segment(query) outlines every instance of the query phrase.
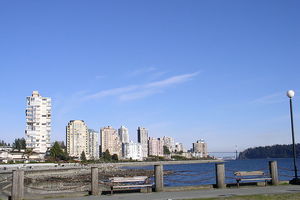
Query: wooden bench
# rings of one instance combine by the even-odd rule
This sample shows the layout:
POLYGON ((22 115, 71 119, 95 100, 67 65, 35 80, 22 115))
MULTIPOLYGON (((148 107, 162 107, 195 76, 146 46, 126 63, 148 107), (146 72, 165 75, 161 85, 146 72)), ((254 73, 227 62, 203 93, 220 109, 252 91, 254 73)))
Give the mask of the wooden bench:
POLYGON ((113 190, 118 189, 118 190, 133 189, 139 189, 146 188, 148 193, 152 191, 152 184, 150 184, 150 180, 149 177, 145 176, 136 176, 134 177, 113 177, 109 178, 109 181, 111 190, 111 194, 113 194, 113 190))
POLYGON ((272 178, 266 177, 264 172, 262 171, 239 171, 234 173, 237 183, 237 187, 241 186, 238 184, 242 181, 265 181, 265 186, 267 185, 267 181, 272 180, 272 178))

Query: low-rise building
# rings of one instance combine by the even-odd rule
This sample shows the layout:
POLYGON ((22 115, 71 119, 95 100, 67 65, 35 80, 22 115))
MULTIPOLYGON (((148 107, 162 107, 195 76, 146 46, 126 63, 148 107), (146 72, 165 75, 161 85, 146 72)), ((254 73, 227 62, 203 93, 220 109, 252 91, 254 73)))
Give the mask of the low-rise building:
POLYGON ((126 159, 139 160, 143 160, 143 158, 142 145, 139 143, 135 143, 131 141, 128 143, 123 143, 122 147, 123 151, 123 158, 126 159))

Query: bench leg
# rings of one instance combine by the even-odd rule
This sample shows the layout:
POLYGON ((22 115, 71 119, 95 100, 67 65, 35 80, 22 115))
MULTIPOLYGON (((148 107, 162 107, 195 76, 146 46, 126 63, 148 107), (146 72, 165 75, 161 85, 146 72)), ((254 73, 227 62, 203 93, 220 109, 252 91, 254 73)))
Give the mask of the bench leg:
POLYGON ((113 195, 113 187, 111 187, 111 195, 113 195))

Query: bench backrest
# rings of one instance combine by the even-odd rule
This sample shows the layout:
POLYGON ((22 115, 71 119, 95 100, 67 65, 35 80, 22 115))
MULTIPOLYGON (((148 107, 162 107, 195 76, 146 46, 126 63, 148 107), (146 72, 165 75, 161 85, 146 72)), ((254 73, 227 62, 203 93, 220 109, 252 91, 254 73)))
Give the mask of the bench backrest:
POLYGON ((235 172, 234 175, 237 176, 262 176, 266 174, 262 171, 237 171, 239 172, 235 172))
POLYGON ((134 177, 113 177, 109 178, 109 181, 115 183, 130 182, 142 182, 146 180, 147 179, 149 178, 146 176, 136 176, 134 177))

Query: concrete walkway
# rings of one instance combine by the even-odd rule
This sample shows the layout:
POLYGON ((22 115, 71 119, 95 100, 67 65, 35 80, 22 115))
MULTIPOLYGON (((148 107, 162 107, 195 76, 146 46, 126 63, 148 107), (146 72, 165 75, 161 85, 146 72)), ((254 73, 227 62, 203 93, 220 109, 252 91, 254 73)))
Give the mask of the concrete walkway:
POLYGON ((215 189, 197 190, 185 191, 175 192, 141 193, 135 193, 117 194, 111 195, 91 196, 72 198, 61 198, 55 200, 115 200, 166 200, 173 199, 171 200, 180 199, 206 198, 219 197, 239 196, 242 195, 265 194, 270 194, 293 193, 300 193, 300 186, 290 185, 284 186, 278 186, 256 187, 244 187, 237 189, 238 188, 226 189, 215 189))

